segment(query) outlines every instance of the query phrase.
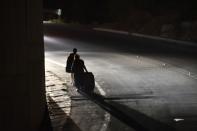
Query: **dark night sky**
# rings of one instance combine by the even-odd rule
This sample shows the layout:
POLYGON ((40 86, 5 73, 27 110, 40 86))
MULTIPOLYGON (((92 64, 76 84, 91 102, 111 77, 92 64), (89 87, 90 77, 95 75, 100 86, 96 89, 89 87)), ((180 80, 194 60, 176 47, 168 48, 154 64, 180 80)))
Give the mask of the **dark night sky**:
POLYGON ((62 6, 62 3, 64 5, 66 0, 43 0, 43 4, 44 8, 58 8, 62 6))
MULTIPOLYGON (((143 5, 145 4, 150 5, 151 3, 155 3, 153 4, 163 6, 165 5, 166 7, 171 6, 191 6, 196 7, 197 3, 196 0, 118 0, 121 2, 118 3, 125 3, 129 4, 136 3, 143 5)), ((67 4, 74 4, 78 2, 76 1, 80 1, 83 2, 83 3, 88 5, 89 3, 94 2, 96 3, 103 0, 44 0, 44 7, 47 8, 60 8, 66 5, 67 4)), ((113 2, 113 0, 105 0, 105 1, 109 1, 109 5, 111 1, 113 2)), ((116 1, 116 3, 119 1, 117 0, 116 1)), ((113 4, 112 2, 111 4, 113 4)))
POLYGON ((131 9, 136 9, 145 10, 152 13, 152 14, 156 15, 164 13, 169 13, 171 10, 180 12, 184 16, 188 16, 189 19, 195 17, 197 13, 197 0, 44 0, 43 3, 44 8, 52 9, 56 9, 60 8, 63 9, 63 14, 65 18, 86 21, 87 19, 92 20, 104 19, 107 18, 112 19, 121 16, 128 16, 131 9))

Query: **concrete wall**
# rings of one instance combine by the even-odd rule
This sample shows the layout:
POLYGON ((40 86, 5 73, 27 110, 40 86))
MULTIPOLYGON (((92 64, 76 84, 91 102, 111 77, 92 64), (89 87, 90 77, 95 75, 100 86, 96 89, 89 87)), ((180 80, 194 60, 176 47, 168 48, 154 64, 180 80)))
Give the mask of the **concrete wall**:
POLYGON ((40 130, 43 123, 45 111, 44 79, 44 47, 42 33, 42 0, 1 0, 1 18, 0 22, 1 30, 1 40, 0 55, 1 59, 0 64, 0 130, 5 131, 11 131, 15 130, 22 131, 36 131, 40 130))

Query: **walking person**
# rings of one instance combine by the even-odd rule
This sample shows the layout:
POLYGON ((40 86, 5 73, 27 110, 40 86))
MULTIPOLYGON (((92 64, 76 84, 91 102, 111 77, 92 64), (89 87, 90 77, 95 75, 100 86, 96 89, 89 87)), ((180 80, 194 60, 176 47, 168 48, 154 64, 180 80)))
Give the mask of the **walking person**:
POLYGON ((83 80, 84 82, 83 78, 84 80, 84 71, 88 72, 85 65, 83 60, 79 58, 81 57, 79 55, 75 55, 75 59, 72 66, 72 71, 74 74, 74 78, 75 86, 80 89, 83 85, 83 80))
POLYGON ((77 50, 78 49, 74 48, 72 53, 70 53, 67 59, 66 66, 66 71, 67 73, 71 73, 71 84, 74 84, 74 75, 72 71, 72 68, 75 57, 75 56, 79 55, 77 54, 77 50))

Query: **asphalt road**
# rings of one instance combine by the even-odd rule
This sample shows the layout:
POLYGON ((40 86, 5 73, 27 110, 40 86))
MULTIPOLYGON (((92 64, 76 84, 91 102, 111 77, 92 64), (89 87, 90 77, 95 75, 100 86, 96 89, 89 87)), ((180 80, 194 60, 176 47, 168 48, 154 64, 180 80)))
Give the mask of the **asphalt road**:
POLYGON ((64 66, 68 55, 72 50, 73 48, 77 48, 88 70, 94 73, 96 82, 96 87, 95 92, 101 95, 103 99, 96 99, 89 97, 98 104, 96 104, 77 93, 73 97, 73 106, 71 119, 76 127, 71 129, 78 131, 129 131, 138 130, 165 131, 169 130, 188 131, 197 131, 197 62, 194 54, 179 51, 178 47, 171 49, 165 46, 165 42, 159 41, 154 41, 142 39, 115 34, 96 31, 88 29, 69 27, 58 25, 50 25, 44 25, 45 57, 46 61, 55 64, 57 69, 62 70, 62 78, 64 75, 64 66))

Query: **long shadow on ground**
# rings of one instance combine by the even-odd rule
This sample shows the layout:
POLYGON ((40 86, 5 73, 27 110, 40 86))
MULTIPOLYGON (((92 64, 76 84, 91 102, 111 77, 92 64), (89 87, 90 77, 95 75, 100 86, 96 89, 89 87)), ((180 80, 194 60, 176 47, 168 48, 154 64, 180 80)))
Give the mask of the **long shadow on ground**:
POLYGON ((137 131, 176 131, 174 130, 176 129, 171 126, 161 122, 149 117, 146 115, 140 112, 130 108, 126 106, 116 102, 112 101, 106 101, 106 99, 102 96, 98 94, 92 93, 93 94, 88 94, 81 91, 79 91, 79 93, 95 102, 97 104, 108 112, 115 117, 129 126, 137 131))
POLYGON ((81 131, 81 130, 75 122, 69 117, 67 115, 62 109, 62 107, 61 107, 49 96, 47 97, 48 99, 49 113, 52 119, 51 119, 53 127, 53 131, 59 131, 61 129, 63 131, 81 131), (62 121, 64 121, 66 122, 60 125, 58 124, 62 123, 62 121), (63 120, 62 119, 63 117, 63 120))

